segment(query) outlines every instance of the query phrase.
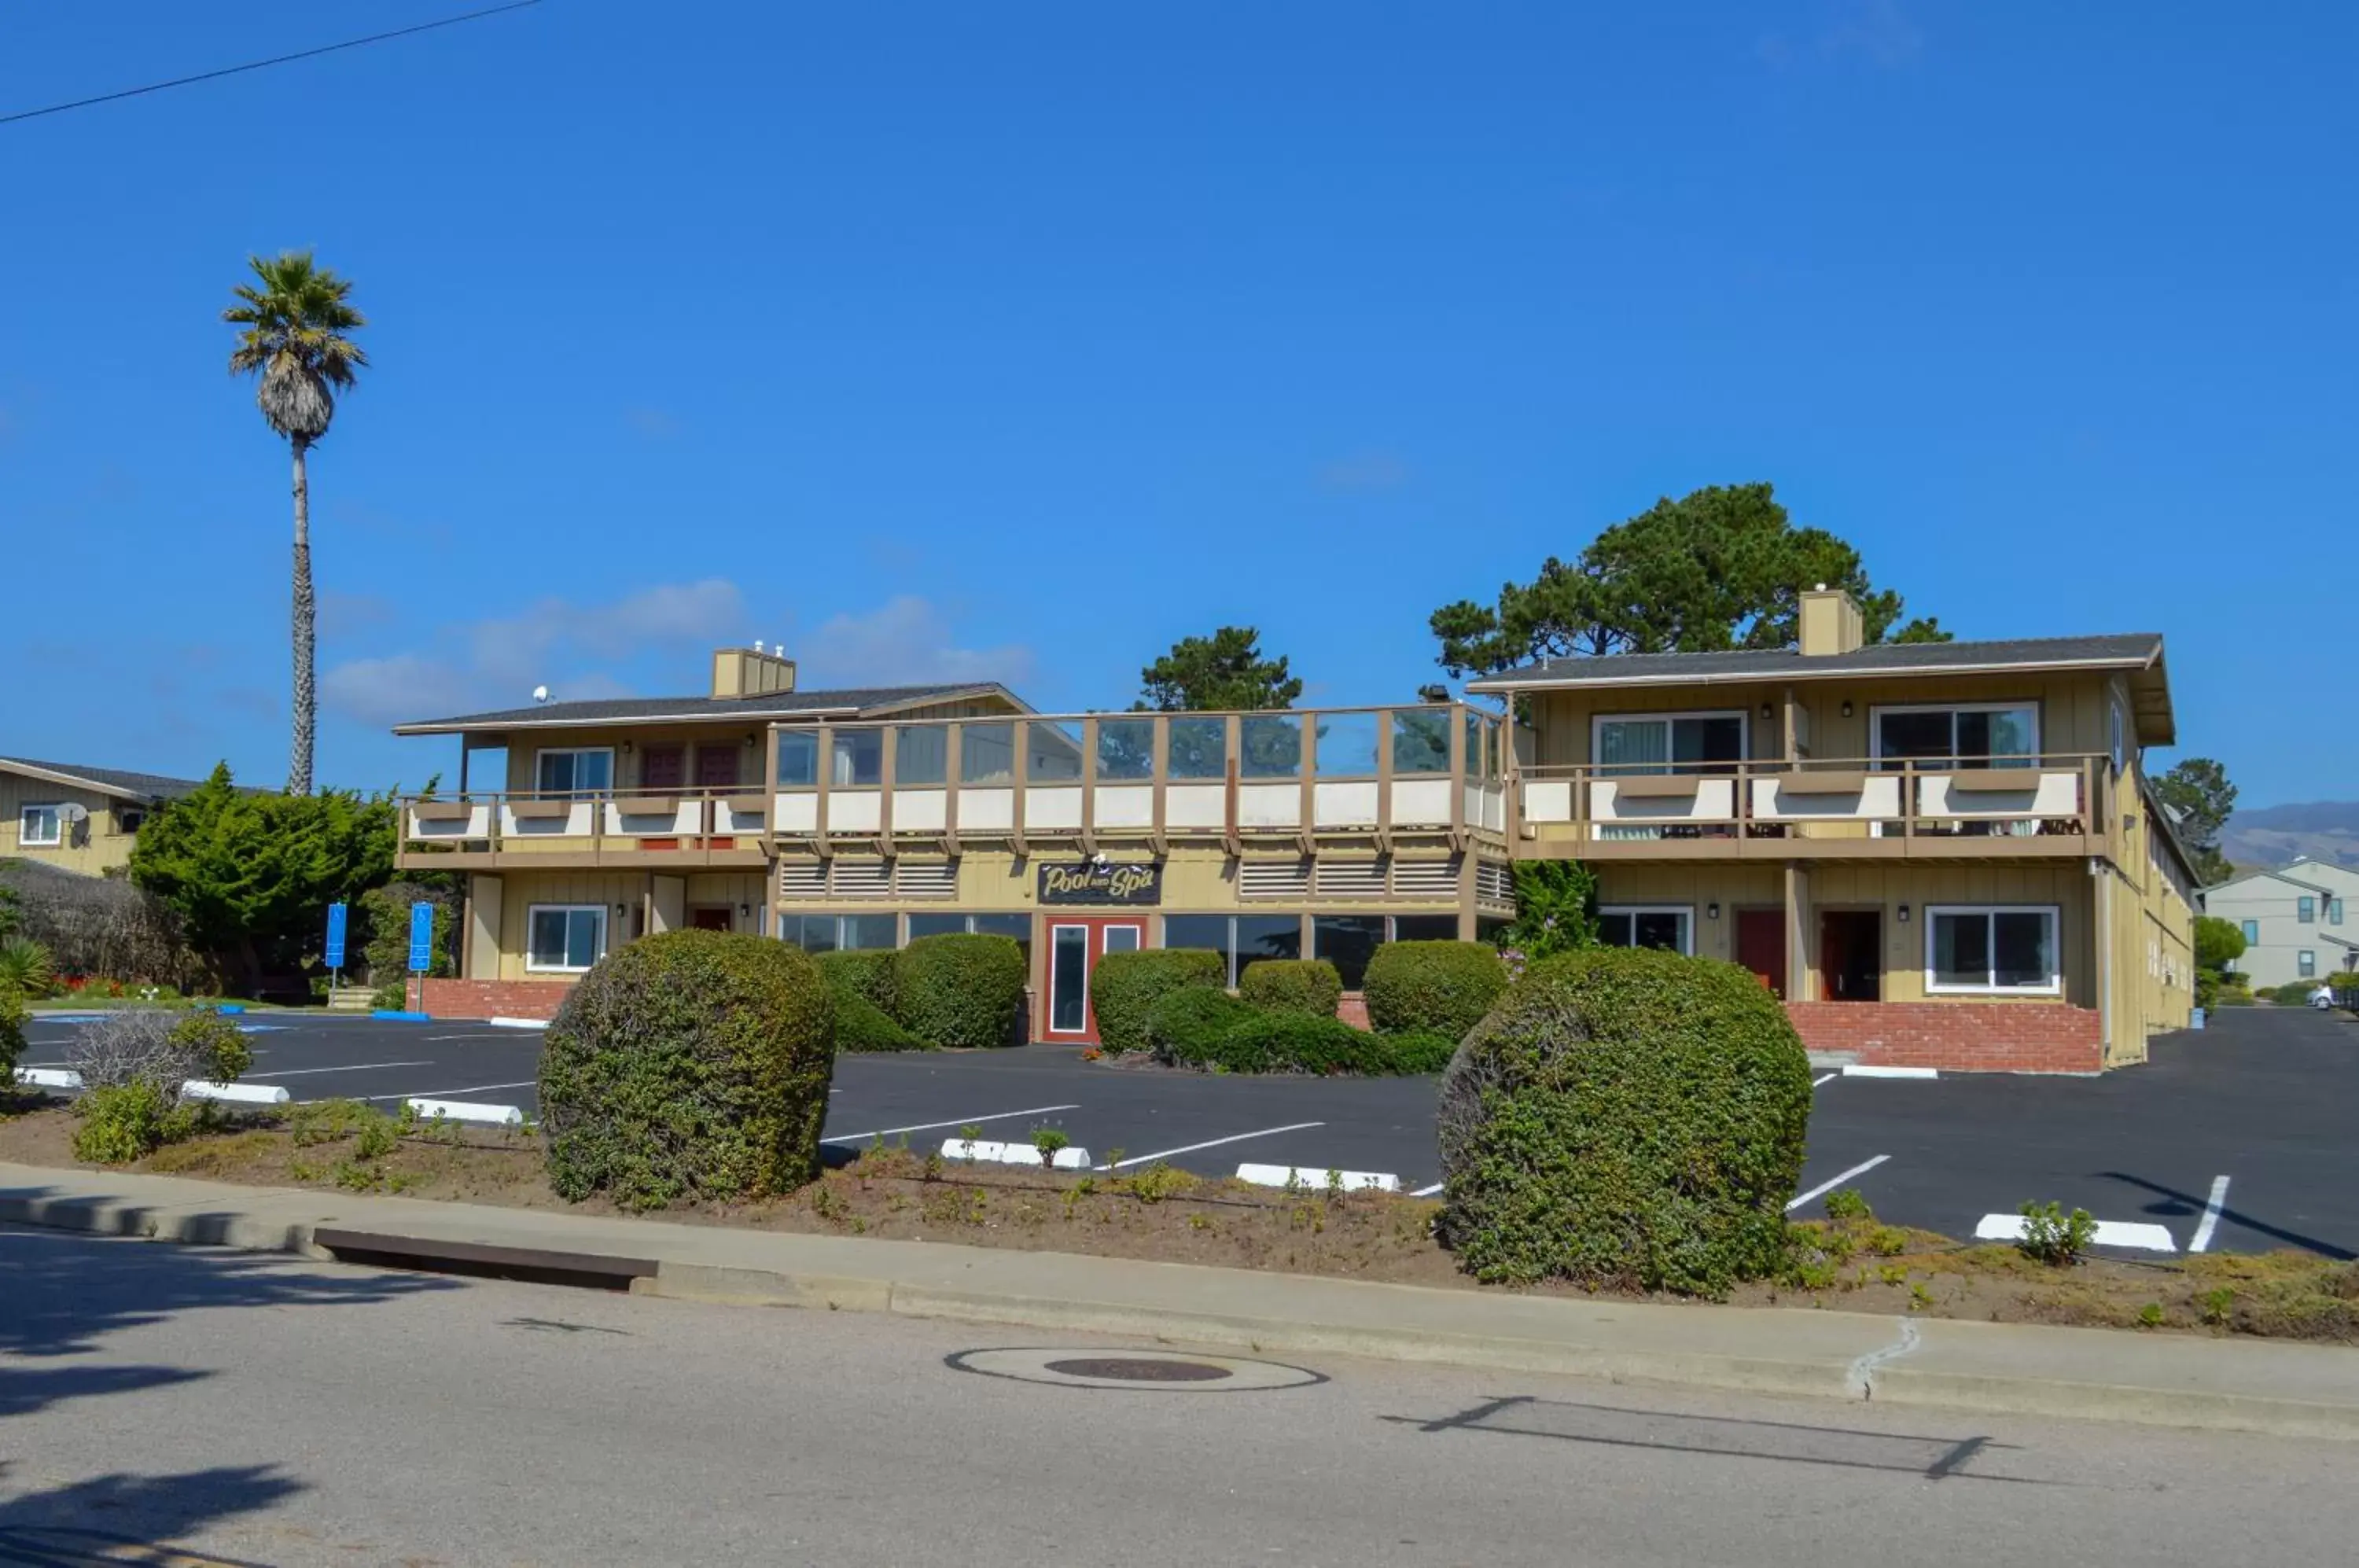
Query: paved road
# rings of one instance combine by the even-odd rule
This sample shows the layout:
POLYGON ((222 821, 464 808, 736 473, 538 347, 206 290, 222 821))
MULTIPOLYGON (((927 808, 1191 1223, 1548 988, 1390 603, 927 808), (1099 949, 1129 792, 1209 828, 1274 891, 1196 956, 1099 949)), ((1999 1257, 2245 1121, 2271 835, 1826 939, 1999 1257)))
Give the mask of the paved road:
POLYGON ((413 1276, 0 1227, 0 1563, 842 1563, 1455 1564, 2204 1563, 2343 1560, 2359 1519, 2345 1445, 1786 1400, 1672 1394, 1565 1380, 1318 1358, 1319 1382, 1274 1390, 1050 1387, 953 1370, 945 1358, 973 1349, 1059 1342, 1087 1356, 1114 1345, 853 1314, 805 1314, 413 1276), (137 1555, 167 1542, 190 1556, 137 1555))
MULTIPOLYGON (((2302 1247, 2337 1256, 2359 1255, 2359 1020, 2301 1009, 2231 1009, 2209 1030, 2158 1040, 2150 1064, 2091 1079, 1951 1074, 1931 1083, 1835 1077, 1817 1087, 1804 1192, 1832 1181, 1861 1189, 1885 1217, 1955 1236, 1971 1234, 1981 1217, 2052 1198, 2106 1220, 2161 1225, 2179 1251, 2195 1242, 2218 1181, 2229 1179, 2207 1244, 2215 1251, 2302 1247)), ((1019 1139, 1035 1125, 1058 1126, 1099 1160, 1162 1157, 1200 1173, 1227 1175, 1244 1162, 1393 1173, 1410 1191, 1437 1181, 1431 1080, 1249 1079, 1126 1071, 1085 1064, 1068 1048, 1032 1047, 1008 1051, 842 1057, 838 1063, 827 1135, 854 1148, 880 1130, 920 1148, 969 1124, 1019 1139)), ((462 1023, 397 1023, 255 1015, 255 1079, 285 1084, 299 1100, 347 1094, 392 1105, 407 1094, 535 1105, 538 1034, 462 1023)), ((31 1062, 59 1061, 74 1025, 44 1018, 33 1025, 31 1062)))

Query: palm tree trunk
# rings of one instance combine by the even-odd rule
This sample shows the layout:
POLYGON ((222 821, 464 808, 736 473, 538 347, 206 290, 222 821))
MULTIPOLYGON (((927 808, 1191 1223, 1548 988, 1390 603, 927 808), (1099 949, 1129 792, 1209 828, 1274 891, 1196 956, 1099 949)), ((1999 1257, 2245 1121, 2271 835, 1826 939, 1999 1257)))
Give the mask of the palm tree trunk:
POLYGON ((292 638, 293 660, 292 746, 287 794, 309 795, 312 789, 315 713, 315 605, 309 537, 307 455, 308 441, 299 435, 292 440, 292 479, 294 518, 292 638))

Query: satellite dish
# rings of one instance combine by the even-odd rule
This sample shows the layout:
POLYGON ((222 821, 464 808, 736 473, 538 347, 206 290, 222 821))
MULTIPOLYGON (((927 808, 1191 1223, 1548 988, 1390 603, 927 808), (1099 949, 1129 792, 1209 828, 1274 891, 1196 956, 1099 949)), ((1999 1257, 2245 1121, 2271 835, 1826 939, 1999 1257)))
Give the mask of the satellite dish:
POLYGON ((550 698, 549 689, 545 684, 535 687, 532 694, 535 703, 546 703, 550 698))
POLYGON ((60 807, 60 814, 63 820, 71 823, 80 823, 88 820, 89 812, 86 807, 79 803, 69 802, 60 807))

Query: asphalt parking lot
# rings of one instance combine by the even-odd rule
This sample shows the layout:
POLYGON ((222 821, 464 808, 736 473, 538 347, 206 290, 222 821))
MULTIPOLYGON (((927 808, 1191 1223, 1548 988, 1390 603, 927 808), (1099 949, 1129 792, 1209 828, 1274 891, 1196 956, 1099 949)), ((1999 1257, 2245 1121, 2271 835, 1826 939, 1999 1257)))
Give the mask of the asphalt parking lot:
MULTIPOLYGON (((2177 1252, 2300 1247, 2337 1257, 2359 1256, 2359 1144, 2351 1124, 2359 1101, 2359 1019, 2289 1009, 2233 1009, 2207 1030, 2158 1039, 2149 1064, 2091 1079, 1966 1074, 1923 1081, 1820 1075, 1799 1214, 1816 1214, 1821 1191, 1856 1186, 1886 1219, 1961 1236, 2029 1200, 2055 1200, 2114 1224, 2158 1227, 2139 1234, 2177 1252)), ((1033 1047, 995 1052, 847 1056, 838 1062, 826 1135, 840 1149, 862 1148, 875 1137, 928 1149, 973 1125, 984 1138, 1021 1140, 1036 1127, 1059 1127, 1098 1164, 1163 1160, 1206 1175, 1231 1175, 1245 1162, 1298 1168, 1315 1182, 1330 1169, 1389 1175, 1408 1192, 1436 1185, 1433 1081, 1199 1076, 1084 1064, 1070 1048, 1033 1047)), ((391 1107, 406 1097, 492 1102, 535 1111, 538 1032, 456 1021, 417 1023, 258 1013, 246 1018, 257 1058, 247 1081, 284 1085, 297 1100, 354 1096, 391 1107)), ((27 1065, 60 1065, 74 1023, 53 1016, 33 1020, 27 1065)))

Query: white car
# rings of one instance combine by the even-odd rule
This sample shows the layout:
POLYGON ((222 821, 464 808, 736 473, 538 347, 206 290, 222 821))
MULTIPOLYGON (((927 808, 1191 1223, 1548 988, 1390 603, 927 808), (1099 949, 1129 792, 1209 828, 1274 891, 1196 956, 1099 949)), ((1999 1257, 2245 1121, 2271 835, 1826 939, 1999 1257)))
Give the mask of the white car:
POLYGON ((2308 998, 2309 1006, 2313 1008, 2324 1010, 2332 1008, 2333 1003, 2333 993, 2330 987, 2321 983, 2310 993, 2308 998))

